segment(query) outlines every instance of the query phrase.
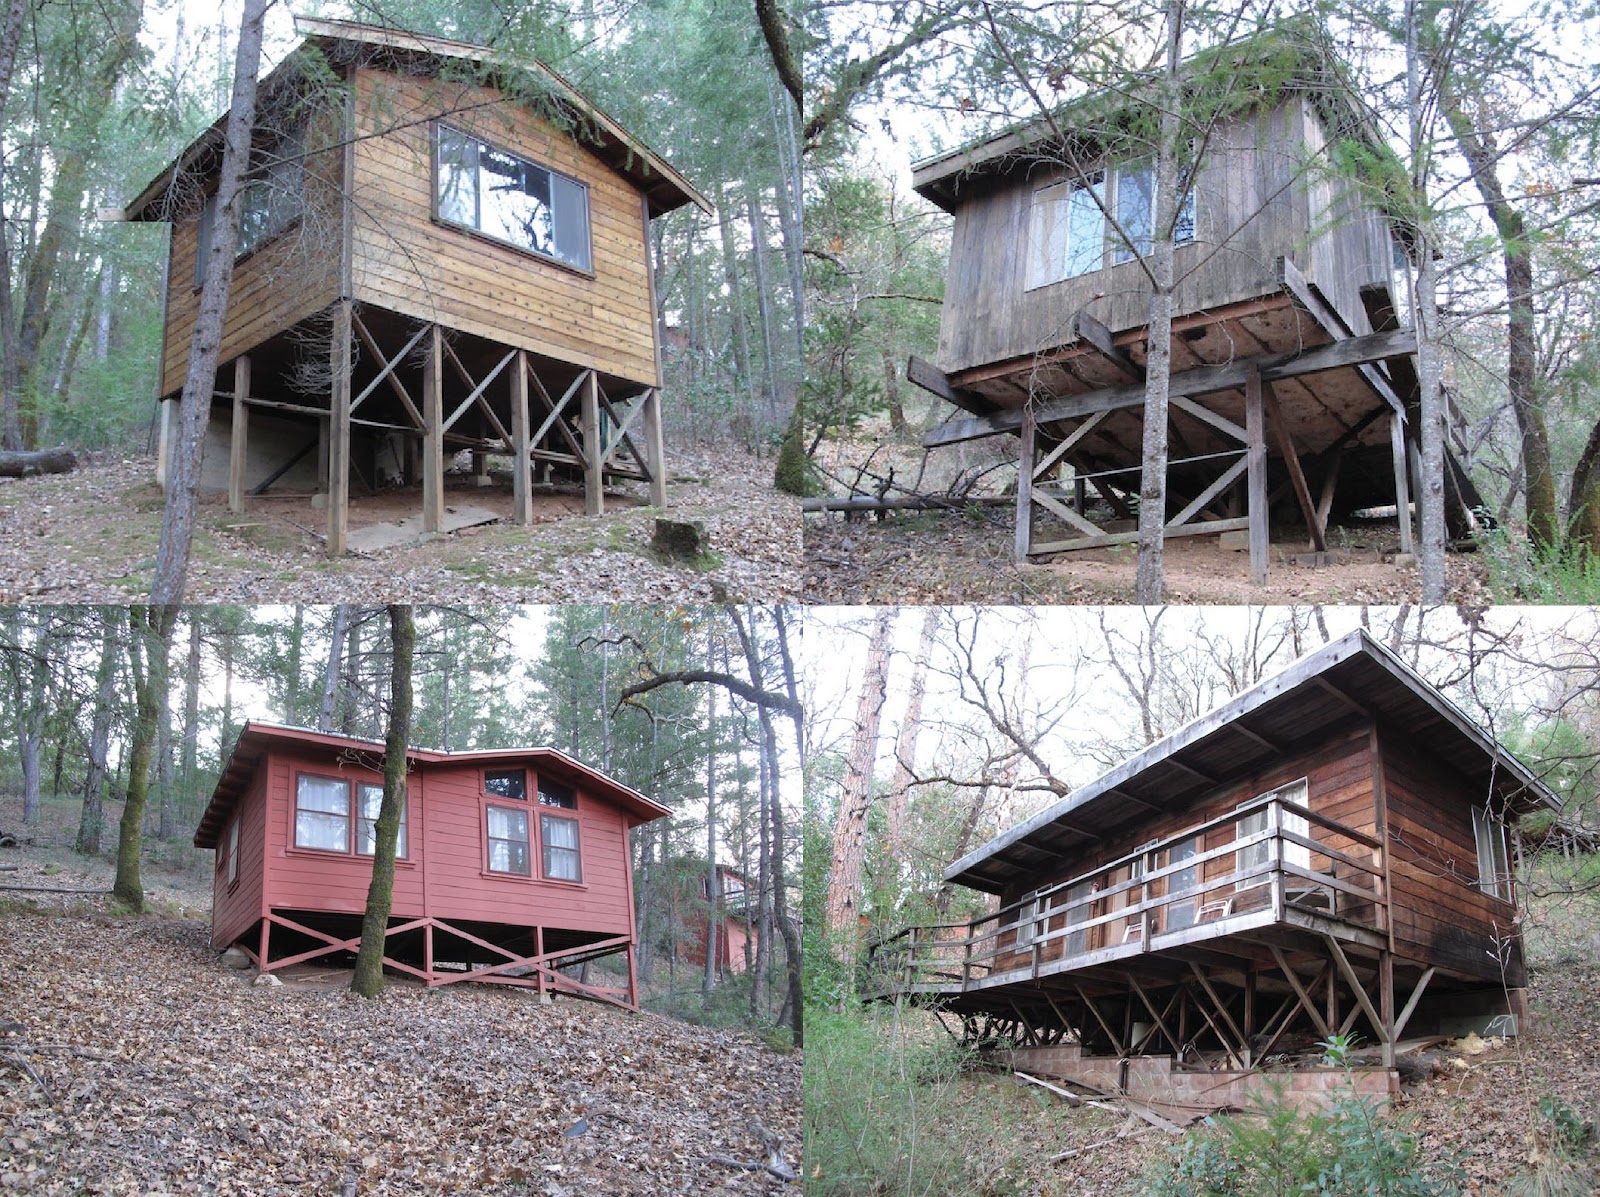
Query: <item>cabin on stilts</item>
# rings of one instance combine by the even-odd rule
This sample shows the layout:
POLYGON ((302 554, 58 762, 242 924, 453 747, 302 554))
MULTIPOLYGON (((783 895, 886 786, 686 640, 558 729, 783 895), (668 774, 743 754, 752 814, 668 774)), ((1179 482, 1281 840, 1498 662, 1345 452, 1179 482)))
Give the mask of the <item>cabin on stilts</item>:
MULTIPOLYGON (((1252 579, 1266 581, 1271 534, 1293 521, 1313 549, 1326 551, 1329 526, 1357 511, 1395 505, 1401 552, 1412 552, 1412 497, 1420 492, 1418 378, 1406 280, 1412 236, 1382 192, 1405 187, 1404 172, 1352 95, 1335 62, 1303 30, 1294 27, 1194 56, 1181 80, 1194 137, 1179 144, 1180 201, 1173 206, 1174 276, 1165 537, 1228 533, 1248 541, 1252 579)), ((1137 79, 1129 87, 1075 101, 1055 114, 920 163, 913 170, 913 188, 954 217, 937 364, 912 357, 907 378, 961 409, 924 438, 930 448, 1001 435, 1018 437, 1017 559, 1132 542, 1141 486, 1155 184, 1154 98, 1137 79)), ((1446 453, 1445 500, 1452 535, 1467 536, 1482 500, 1458 460, 1464 449, 1457 417, 1446 453)))
MULTIPOLYGON (((636 1009, 635 952, 637 937, 629 835, 631 828, 672 813, 647 797, 552 748, 517 748, 466 752, 412 749, 407 757, 407 798, 401 823, 384 966, 434 987, 472 980, 599 998, 636 1009), (611 980, 585 979, 587 964, 616 962, 611 980)), ((215 850, 212 944, 219 949, 237 945, 265 973, 313 960, 350 962, 359 946, 384 780, 384 742, 250 720, 241 731, 194 837, 195 846, 215 850)))
POLYGON ((948 866, 944 880, 998 897, 993 911, 966 923, 905 928, 870 946, 870 997, 922 1002, 959 1021, 968 1041, 1015 1044, 1019 1070, 1061 1077, 1180 1110, 1245 1104, 1280 1079, 1292 1099, 1310 1102, 1342 1082, 1343 1070, 1307 1068, 1333 1035, 1351 1035, 1370 1055, 1357 1084, 1368 1094, 1392 1092, 1397 1048, 1409 1038, 1466 1033, 1515 1034, 1524 1015, 1525 976, 1517 899, 1517 815, 1561 805, 1550 789, 1418 674, 1361 630, 1315 651, 948 866), (1261 1072, 1299 1060, 1266 1080, 1261 1072))
MULTIPOLYGON (((489 454, 511 459, 510 521, 531 523, 535 488, 548 480, 580 483, 587 513, 601 513, 607 481, 627 478, 647 486, 651 504, 665 505, 659 336, 651 257, 652 219, 686 205, 711 206, 678 172, 544 65, 458 42, 343 21, 297 18, 304 43, 261 83, 238 247, 200 486, 226 495, 236 514, 259 496, 295 491, 325 505, 329 553, 351 548, 350 497, 419 485, 418 532, 441 532, 458 525, 445 501, 451 477, 477 489, 490 486, 489 454), (449 474, 458 455, 470 474, 449 474)), ((179 434, 179 408, 215 216, 225 115, 190 145, 126 207, 122 219, 170 224, 159 395, 160 477, 166 486, 179 434)))

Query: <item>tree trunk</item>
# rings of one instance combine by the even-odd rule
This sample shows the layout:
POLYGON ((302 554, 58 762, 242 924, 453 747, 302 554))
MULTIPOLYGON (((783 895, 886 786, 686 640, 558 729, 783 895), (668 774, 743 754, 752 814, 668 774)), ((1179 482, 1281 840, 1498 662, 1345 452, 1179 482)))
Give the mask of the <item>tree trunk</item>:
MULTIPOLYGON (((201 608, 191 607, 185 612, 188 623, 188 648, 185 672, 185 692, 183 716, 181 761, 180 767, 182 796, 186 811, 197 812, 204 797, 200 792, 198 769, 199 698, 201 662, 201 608)), ((220 766, 225 769, 231 746, 224 731, 219 749, 220 766)))
MULTIPOLYGON (((51 657, 53 636, 50 613, 38 609, 32 614, 34 630, 30 648, 33 660, 32 668, 26 676, 26 684, 17 686, 18 700, 16 716, 18 752, 23 780, 23 824, 30 825, 38 821, 42 796, 42 758, 49 686, 53 664, 51 657)), ((25 626, 20 615, 17 620, 18 631, 25 626)))
POLYGON ((284 722, 291 725, 300 725, 299 709, 305 616, 304 605, 296 603, 293 608, 293 620, 285 670, 284 722))
POLYGON ((896 875, 887 879, 892 885, 898 881, 898 871, 904 860, 905 848, 904 840, 909 791, 913 780, 915 760, 928 668, 934 641, 942 616, 941 608, 931 606, 924 609, 922 626, 905 713, 897 742, 895 771, 889 792, 884 857, 896 875))
POLYGON ((116 668, 123 609, 119 607, 102 607, 99 612, 102 622, 101 654, 96 676, 96 703, 93 715, 80 821, 74 848, 79 854, 94 856, 100 852, 103 818, 102 804, 108 770, 108 754, 116 691, 116 668))
POLYGON ((372 874, 362 928, 361 943, 351 983, 352 991, 367 997, 376 997, 383 990, 383 965, 387 927, 392 907, 395 861, 401 817, 407 797, 407 760, 413 708, 412 669, 416 632, 412 607, 398 604, 388 608, 392 647, 391 698, 385 747, 384 792, 376 827, 372 874))
POLYGON ((345 640, 349 627, 351 608, 343 603, 334 607, 329 651, 326 661, 317 726, 318 731, 328 732, 333 730, 335 705, 345 640))
POLYGON ((746 212, 751 240, 751 262, 754 269, 759 322, 761 327, 763 351, 763 370, 768 410, 776 418, 779 408, 774 320, 769 288, 768 250, 765 220, 755 197, 754 188, 746 187, 746 212))
POLYGON ((165 841, 175 837, 175 813, 173 809, 173 733, 170 694, 164 693, 161 697, 156 750, 156 761, 158 813, 157 840, 165 841))
POLYGON ((878 731, 887 690, 890 638, 898 609, 890 607, 878 610, 868 646, 866 668, 859 693, 853 736, 834 830, 826 902, 826 928, 843 960, 853 959, 858 937, 862 895, 866 824, 873 798, 873 780, 878 731))
POLYGON ((172 468, 152 589, 153 602, 173 604, 181 602, 187 583, 188 561, 200 480, 203 449, 219 361, 221 335, 228 308, 241 215, 242 177, 248 165, 255 112, 264 16, 271 0, 245 0, 236 55, 232 103, 228 114, 210 251, 180 404, 180 437, 171 459, 172 468))
POLYGON ((166 696, 167 667, 171 633, 179 610, 174 605, 158 607, 136 606, 130 609, 129 659, 135 687, 136 717, 129 749, 127 791, 119 829, 118 857, 112 895, 125 907, 136 914, 145 909, 141 878, 142 824, 149 793, 151 757, 166 696))
POLYGON ((1416 326, 1420 389, 1418 434, 1422 477, 1420 481, 1421 534, 1419 548, 1422 601, 1427 604, 1443 603, 1446 593, 1443 451, 1444 424, 1435 244, 1431 215, 1427 211, 1427 148, 1425 144, 1423 31, 1419 22, 1428 21, 1427 44, 1434 44, 1431 15, 1420 11, 1417 0, 1405 0, 1407 98, 1413 193, 1419 214, 1414 248, 1418 259, 1416 286, 1416 326))
MULTIPOLYGON (((18 339, 13 305, 13 274, 9 237, 0 236, 0 447, 9 450, 24 449, 21 420, 21 374, 19 366, 18 339)), ((24 15, 28 6, 27 0, 9 0, 0 32, 0 115, 3 115, 9 96, 9 88, 20 45, 24 15)), ((10 223, 3 208, 5 191, 4 172, 7 155, 0 153, 0 230, 10 223)))
POLYGON ((717 984, 720 922, 720 888, 717 864, 716 809, 716 687, 707 687, 707 718, 708 746, 706 764, 706 881, 707 905, 704 973, 702 983, 702 996, 709 998, 717 984))

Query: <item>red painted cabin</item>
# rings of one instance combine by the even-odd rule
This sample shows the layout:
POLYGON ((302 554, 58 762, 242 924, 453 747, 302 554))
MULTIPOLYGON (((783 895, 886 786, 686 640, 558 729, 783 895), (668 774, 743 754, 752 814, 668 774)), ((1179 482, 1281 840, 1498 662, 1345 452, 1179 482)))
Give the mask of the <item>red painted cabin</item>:
MULTIPOLYGON (((735 975, 745 973, 747 944, 752 957, 757 948, 758 933, 752 919, 750 907, 753 895, 747 891, 745 876, 730 867, 718 865, 719 886, 716 949, 716 970, 719 975, 735 975)), ((705 963, 709 914, 709 898, 706 878, 702 874, 698 883, 698 900, 706 906, 696 906, 685 919, 687 937, 677 943, 678 955, 690 964, 703 967, 705 963)))
MULTIPOLYGON (((521 748, 471 752, 409 751, 407 801, 397 860, 385 965, 435 987, 468 979, 577 993, 635 1006, 635 911, 628 833, 636 825, 671 814, 665 807, 552 748, 521 748), (626 958, 627 986, 586 983, 565 970, 619 954, 626 958)), ((252 721, 243 728, 193 840, 196 846, 216 850, 212 942, 218 949, 236 944, 265 972, 313 959, 349 955, 357 949, 370 878, 374 826, 382 795, 384 744, 376 741, 252 721)))

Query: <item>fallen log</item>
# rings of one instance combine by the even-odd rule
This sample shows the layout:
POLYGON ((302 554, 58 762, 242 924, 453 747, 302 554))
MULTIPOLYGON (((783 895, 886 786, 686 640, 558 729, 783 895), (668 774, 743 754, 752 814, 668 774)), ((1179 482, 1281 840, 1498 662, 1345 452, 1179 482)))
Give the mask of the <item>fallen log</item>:
POLYGON ((77 461, 73 452, 63 446, 52 449, 27 451, 0 451, 0 477, 18 478, 26 476, 69 472, 76 467, 77 461))
POLYGON ((997 496, 988 495, 970 497, 922 496, 887 497, 863 496, 831 496, 802 499, 802 512, 885 512, 895 510, 959 510, 974 506, 1011 506, 1016 504, 1015 496, 997 496))

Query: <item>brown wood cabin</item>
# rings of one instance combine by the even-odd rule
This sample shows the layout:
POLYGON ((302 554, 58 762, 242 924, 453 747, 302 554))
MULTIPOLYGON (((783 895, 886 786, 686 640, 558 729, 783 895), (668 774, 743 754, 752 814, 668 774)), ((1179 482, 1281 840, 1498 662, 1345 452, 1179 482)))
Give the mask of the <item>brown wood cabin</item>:
MULTIPOLYGON (((647 481, 652 504, 665 504, 660 364, 649 228, 654 218, 688 204, 711 206, 679 173, 547 67, 466 44, 341 21, 296 19, 305 42, 263 81, 202 485, 226 490, 235 513, 261 494, 311 491, 326 498, 330 552, 347 547, 349 495, 420 483, 422 529, 449 530, 445 472, 458 453, 471 453, 471 485, 488 484, 487 454, 508 455, 513 466, 512 520, 530 523, 534 485, 555 475, 582 480, 587 512, 600 513, 608 479, 647 481)), ((124 211, 123 219, 171 224, 159 385, 162 481, 178 434, 177 416, 214 212, 225 115, 178 156, 124 211)))
POLYGON ((964 925, 908 928, 872 947, 873 997, 910 996, 958 1014, 970 1039, 1008 1036, 1043 1071, 1130 1086, 1128 1062, 1147 1096, 1224 1103, 1241 1099, 1229 1083, 1282 1056, 1311 1051, 1332 1033, 1353 1033, 1392 1069, 1396 1042, 1435 1033, 1516 1033, 1525 976, 1509 826, 1519 813, 1560 803, 1546 786, 1403 662, 1359 630, 1318 650, 949 866, 944 879, 998 897, 998 910, 964 925))
MULTIPOLYGON (((472 980, 581 994, 635 1007, 635 916, 629 835, 632 827, 671 814, 665 807, 552 748, 521 748, 465 752, 412 749, 408 755, 408 790, 397 860, 384 966, 434 987, 472 980), (625 957, 626 987, 585 983, 562 970, 617 956, 625 957)), ((216 852, 211 942, 219 949, 236 944, 264 973, 311 960, 353 960, 370 882, 375 820, 382 799, 384 743, 250 720, 242 730, 193 839, 216 852)))
MULTIPOLYGON (((1325 550, 1328 525, 1359 510, 1398 503, 1401 549, 1411 551, 1410 495, 1417 493, 1417 378, 1405 287, 1394 287, 1408 254, 1408 232, 1334 170, 1334 159, 1363 154, 1369 178, 1400 169, 1329 58, 1287 30, 1195 57, 1190 92, 1222 110, 1201 149, 1176 227, 1167 537, 1248 532, 1252 576, 1265 581, 1270 526, 1296 522, 1325 550), (1230 87, 1249 95, 1264 71, 1274 79, 1258 100, 1229 97, 1230 87)), ((1126 131, 1132 116, 1113 98, 1091 95, 1056 114, 1061 139, 1041 120, 916 164, 913 188, 954 217, 937 365, 912 358, 907 377, 961 409, 924 438, 930 448, 1003 434, 1019 437, 1017 557, 1131 543, 1140 486, 1149 281, 1117 224, 1148 253, 1155 181, 1148 141, 1126 131)), ((1453 456, 1447 464, 1447 498, 1453 530, 1464 535, 1479 497, 1453 456)))
MULTIPOLYGON (((751 917, 750 899, 745 876, 728 866, 718 865, 719 896, 717 900, 716 971, 719 976, 742 975, 747 969, 747 952, 752 960, 757 945, 758 932, 751 917)), ((692 965, 703 968, 705 964, 710 916, 706 877, 702 874, 698 880, 697 903, 683 919, 686 935, 677 942, 678 957, 692 965)))

